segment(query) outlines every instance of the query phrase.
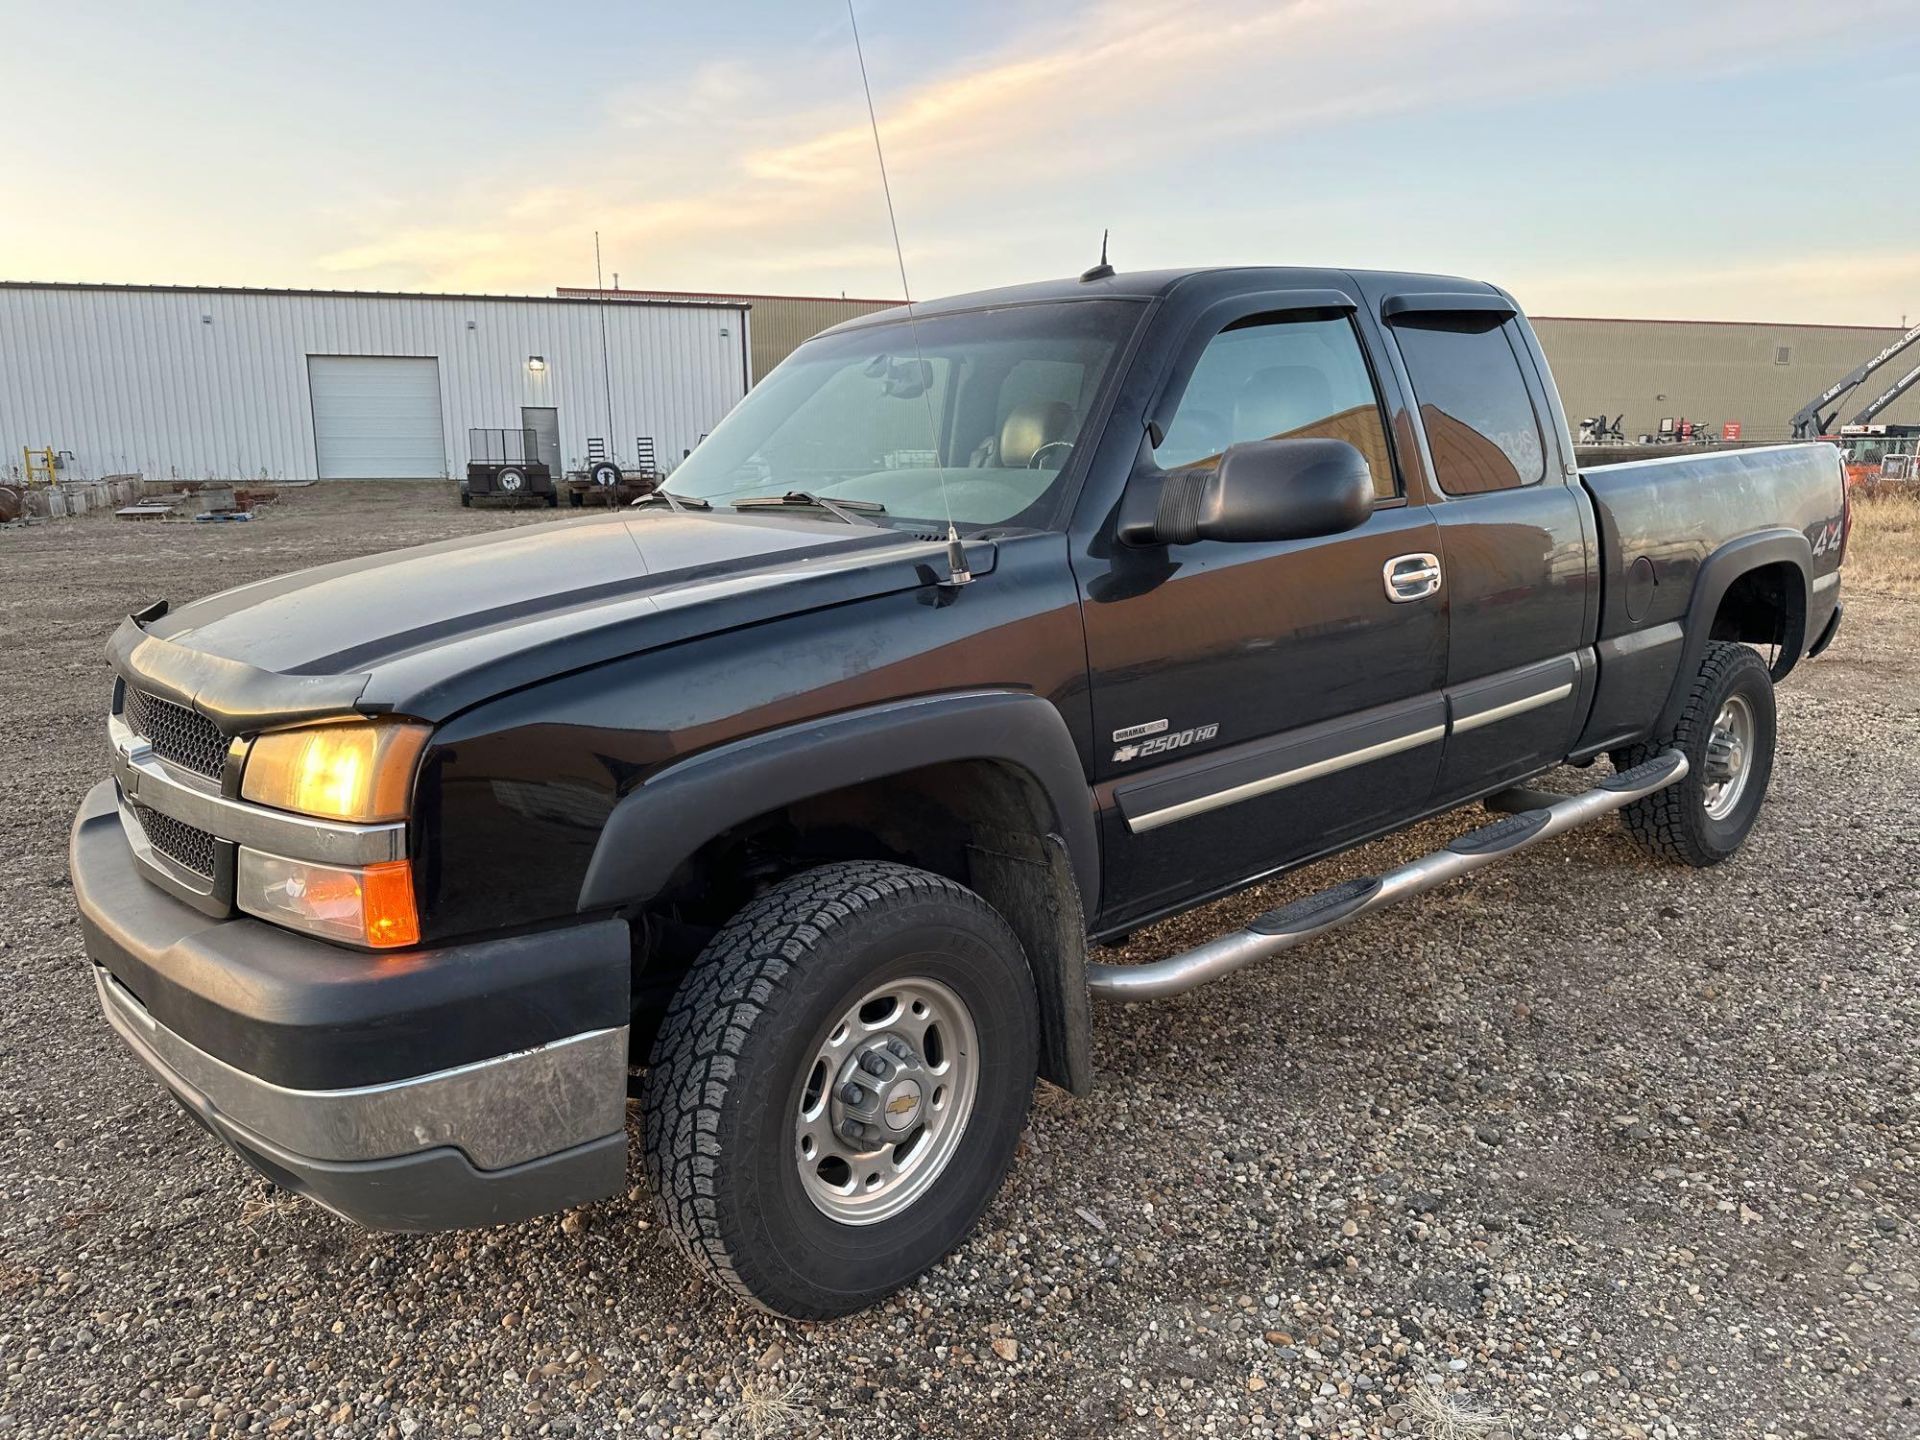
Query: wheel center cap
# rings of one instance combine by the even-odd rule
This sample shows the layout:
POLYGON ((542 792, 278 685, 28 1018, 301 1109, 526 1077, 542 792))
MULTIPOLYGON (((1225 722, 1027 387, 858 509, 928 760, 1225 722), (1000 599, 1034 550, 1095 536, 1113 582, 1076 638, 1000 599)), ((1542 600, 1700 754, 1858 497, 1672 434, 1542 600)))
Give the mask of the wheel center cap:
POLYGON ((1738 774, 1744 763, 1743 748, 1738 738, 1724 731, 1716 731, 1710 736, 1706 759, 1706 770, 1709 780, 1718 783, 1723 783, 1738 774))
POLYGON ((926 1098, 933 1082, 920 1056, 900 1036, 885 1034, 873 1038, 848 1058, 837 1079, 832 1098, 834 1127, 845 1141, 863 1147, 859 1154, 904 1140, 925 1120, 928 1109, 926 1098))
POLYGON ((906 1132, 918 1121, 923 1105, 923 1093, 919 1084, 911 1079, 903 1079, 888 1089, 883 1106, 884 1122, 888 1129, 897 1132, 906 1132))

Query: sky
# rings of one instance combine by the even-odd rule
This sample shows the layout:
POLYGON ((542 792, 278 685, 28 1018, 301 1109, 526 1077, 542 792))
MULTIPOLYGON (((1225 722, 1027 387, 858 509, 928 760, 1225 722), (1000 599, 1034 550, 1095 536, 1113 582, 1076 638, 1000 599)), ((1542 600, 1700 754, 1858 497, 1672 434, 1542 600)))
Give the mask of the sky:
MULTIPOLYGON (((1257 263, 1431 270, 1498 281, 1535 314, 1881 324, 1920 321, 1920 0, 1205 0, 1061 0, 1032 4, 856 1, 912 291, 922 297, 1074 273, 1095 261, 1104 227, 1118 268, 1257 263)), ((562 5, 336 0, 324 5, 0 0, 9 99, 0 149, 0 279, 525 293, 594 283, 594 231, 622 287, 894 297, 902 293, 844 0, 689 5, 591 0, 562 5)))

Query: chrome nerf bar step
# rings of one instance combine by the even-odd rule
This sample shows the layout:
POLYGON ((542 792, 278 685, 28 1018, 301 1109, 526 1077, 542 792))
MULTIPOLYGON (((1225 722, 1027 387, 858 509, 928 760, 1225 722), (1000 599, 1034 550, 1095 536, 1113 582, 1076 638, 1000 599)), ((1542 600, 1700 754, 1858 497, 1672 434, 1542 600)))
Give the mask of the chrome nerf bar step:
POLYGON ((1087 969, 1089 991, 1096 996, 1123 1001, 1156 999, 1179 994, 1257 961, 1270 958, 1361 917, 1480 868, 1508 854, 1612 812, 1685 778, 1690 766, 1679 750, 1667 750, 1581 794, 1554 798, 1548 804, 1506 815, 1450 842, 1445 848, 1382 874, 1349 880, 1260 916, 1242 930, 1143 966, 1090 964, 1087 969))

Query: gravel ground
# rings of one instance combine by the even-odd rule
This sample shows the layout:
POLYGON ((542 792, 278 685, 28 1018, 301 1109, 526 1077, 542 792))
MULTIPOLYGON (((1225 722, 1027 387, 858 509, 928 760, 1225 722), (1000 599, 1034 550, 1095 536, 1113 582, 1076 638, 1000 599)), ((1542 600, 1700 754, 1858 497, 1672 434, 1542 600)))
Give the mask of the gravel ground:
MULTIPOLYGON (((1331 937, 1281 964, 1168 1003, 1099 1013, 1097 1093, 1080 1102, 1043 1091, 1012 1179, 972 1240, 902 1298, 837 1325, 793 1326, 742 1309, 691 1281, 658 1230, 635 1163, 628 1197, 518 1228, 436 1237, 370 1236, 266 1187, 191 1124, 121 1049, 97 1014, 63 866, 68 816, 103 768, 104 637, 118 616, 159 594, 177 599, 326 558, 547 516, 460 510, 440 491, 343 487, 292 492, 251 526, 193 527, 92 518, 0 532, 0 716, 0 954, 7 978, 0 1046, 0 1435, 1292 1435, 1832 1437, 1920 1436, 1920 991, 1915 988, 1920 605, 1854 595, 1839 645, 1786 686, 1773 801, 1742 857, 1705 873, 1652 864, 1611 823, 1589 828, 1331 937)), ((1392 864, 1478 822, 1467 811, 1137 937, 1130 951, 1146 959, 1360 866, 1392 864)))

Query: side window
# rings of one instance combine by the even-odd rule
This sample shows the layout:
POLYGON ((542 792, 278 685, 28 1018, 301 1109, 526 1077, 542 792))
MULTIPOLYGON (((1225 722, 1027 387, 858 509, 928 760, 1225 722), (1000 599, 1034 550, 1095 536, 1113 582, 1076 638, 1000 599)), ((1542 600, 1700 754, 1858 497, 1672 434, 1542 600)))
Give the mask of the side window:
POLYGON ((1378 499, 1394 499, 1399 492, 1378 396, 1359 341, 1349 318, 1258 317, 1229 326, 1207 344, 1154 459, 1164 470, 1211 464, 1232 444, 1276 438, 1333 438, 1351 443, 1367 458, 1378 499))
POLYGON ((1545 477, 1544 441, 1506 325, 1468 316, 1435 315, 1400 319, 1392 327, 1412 383, 1441 489, 1451 495, 1469 495, 1534 485, 1545 477))

